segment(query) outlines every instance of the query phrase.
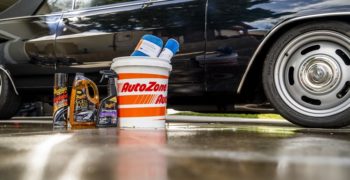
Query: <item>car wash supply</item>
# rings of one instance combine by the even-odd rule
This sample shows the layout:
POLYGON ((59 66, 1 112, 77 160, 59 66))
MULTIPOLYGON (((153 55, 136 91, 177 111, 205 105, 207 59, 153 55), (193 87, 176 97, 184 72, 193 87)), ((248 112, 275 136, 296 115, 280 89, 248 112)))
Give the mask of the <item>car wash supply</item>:
POLYGON ((83 73, 77 73, 73 83, 71 97, 70 101, 69 124, 72 128, 87 127, 96 127, 96 115, 98 107, 99 101, 99 96, 98 89, 95 83, 91 80, 85 77, 83 73))
POLYGON ((138 128, 165 129, 165 120, 167 100, 168 79, 172 66, 167 62, 158 58, 142 57, 135 57, 131 56, 129 57, 122 57, 114 59, 113 63, 111 67, 118 75, 117 86, 118 112, 119 124, 119 128, 138 128))
POLYGON ((166 43, 162 51, 158 57, 160 59, 168 61, 170 63, 171 58, 179 51, 179 45, 178 41, 177 41, 174 39, 169 39, 166 43))
POLYGON ((102 100, 101 100, 99 108, 97 115, 97 121, 96 126, 99 127, 116 127, 118 118, 117 113, 117 101, 116 82, 117 74, 112 70, 103 70, 105 71, 100 71, 103 77, 101 78, 106 79, 108 79, 108 87, 107 85, 108 96, 102 100))
POLYGON ((67 127, 67 121, 68 97, 68 91, 67 87, 68 79, 68 75, 64 73, 55 73, 54 78, 54 91, 53 110, 53 126, 56 127, 67 127))
POLYGON ((163 46, 163 41, 159 37, 152 35, 144 35, 139 42, 131 56, 143 56, 154 57, 158 57, 159 54, 163 46))

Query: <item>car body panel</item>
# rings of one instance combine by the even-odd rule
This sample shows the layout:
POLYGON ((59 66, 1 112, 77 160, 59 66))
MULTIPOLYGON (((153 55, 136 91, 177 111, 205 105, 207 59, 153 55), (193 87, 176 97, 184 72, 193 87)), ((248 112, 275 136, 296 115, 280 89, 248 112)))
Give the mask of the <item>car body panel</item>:
POLYGON ((16 2, 12 2, 11 6, 0 13, 0 19, 12 18, 28 16, 34 15, 33 14, 43 2, 45 0, 29 0, 31 1, 25 0, 17 0, 16 2))
POLYGON ((278 14, 282 15, 281 17, 273 19, 274 18, 265 18, 264 20, 256 22, 257 27, 263 27, 265 26, 270 28, 265 28, 266 35, 265 36, 255 51, 250 59, 248 66, 246 67, 243 75, 239 82, 237 92, 239 94, 243 93, 242 91, 245 84, 249 88, 246 82, 247 77, 249 73, 253 74, 253 66, 256 61, 261 61, 264 59, 258 59, 260 54, 262 55, 267 53, 264 50, 268 49, 269 40, 272 44, 274 38, 276 38, 281 31, 287 30, 289 25, 307 21, 331 19, 332 20, 339 20, 336 18, 343 18, 341 20, 349 23, 349 20, 343 19, 350 16, 349 8, 350 10, 350 5, 349 1, 345 0, 329 0, 323 1, 319 0, 311 1, 273 1, 266 3, 261 4, 254 7, 255 8, 272 11, 277 15, 278 14))
MULTIPOLYGON (((272 0, 239 0, 235 1, 225 0, 159 0, 149 1, 137 0, 127 2, 50 14, 33 16, 36 12, 19 14, 24 17, 5 16, 9 19, 0 19, 0 64, 10 72, 18 89, 51 88, 52 84, 53 72, 64 72, 68 73, 83 72, 95 81, 99 80, 98 70, 109 68, 113 57, 127 56, 132 52, 138 41, 145 34, 155 34, 163 39, 174 38, 180 42, 180 52, 172 60, 173 70, 170 80, 169 97, 181 97, 214 95, 215 103, 222 101, 235 101, 225 97, 230 96, 234 97, 240 84, 240 89, 251 67, 255 66, 253 62, 263 61, 256 55, 264 49, 266 38, 277 38, 273 36, 281 26, 285 25, 289 20, 317 16, 324 18, 336 13, 338 17, 348 15, 350 4, 347 0, 294 0, 290 1, 272 0), (37 81, 32 81, 33 77, 37 81)), ((26 9, 39 9, 34 7, 26 9)))
POLYGON ((87 73, 89 77, 93 78, 99 75, 95 74, 100 70, 109 68, 113 58, 123 56, 128 56, 132 53, 133 49, 144 34, 153 34, 159 36, 165 41, 170 38, 176 38, 180 43, 181 49, 179 53, 172 61, 173 69, 170 80, 171 86, 169 95, 189 94, 200 95, 204 93, 204 58, 201 63, 196 60, 196 57, 204 54, 205 48, 204 30, 205 24, 205 1, 201 0, 187 0, 177 1, 173 1, 155 1, 145 7, 142 1, 133 1, 129 3, 123 3, 95 8, 90 8, 64 13, 63 18, 63 27, 58 28, 56 43, 57 71, 70 73, 79 72, 87 73))
POLYGON ((50 16, 43 16, 20 18, 0 21, 0 35, 1 39, 0 48, 2 53, 0 55, 0 62, 6 69, 10 71, 13 78, 16 84, 17 88, 20 88, 28 86, 32 87, 47 86, 46 84, 51 82, 38 81, 28 82, 31 78, 37 78, 42 79, 46 76, 51 76, 54 72, 55 58, 54 51, 55 35, 57 24, 62 15, 57 14, 50 16))
POLYGON ((257 63, 259 55, 260 55, 264 54, 263 49, 267 47, 268 42, 269 42, 273 41, 273 37, 280 31, 287 28, 288 25, 299 23, 297 22, 314 21, 319 19, 323 19, 327 18, 329 20, 336 20, 338 16, 342 18, 346 17, 350 17, 350 12, 335 12, 331 13, 327 13, 311 15, 307 15, 291 18, 284 21, 280 23, 271 30, 268 33, 261 43, 259 45, 257 49, 255 50, 253 55, 242 77, 238 86, 237 92, 238 94, 242 93, 243 86, 246 81, 248 75, 252 70, 253 65, 254 67, 254 63, 257 63))
MULTIPOLYGON (((273 30, 285 21, 290 19, 306 17, 318 15, 324 18, 330 16, 334 13, 340 13, 338 11, 349 12, 350 6, 349 1, 343 0, 297 0, 287 1, 271 0, 251 1, 239 0, 234 2, 227 0, 209 0, 208 15, 207 47, 206 51, 207 57, 207 64, 206 72, 208 91, 215 94, 224 93, 228 94, 237 92, 237 90, 241 91, 243 87, 245 78, 248 74, 251 67, 254 61, 263 61, 263 59, 255 59, 257 54, 266 43, 260 43, 265 41, 267 37, 271 37, 275 33, 273 30)), ((260 78, 251 78, 257 80, 260 78)), ((251 88, 249 85, 247 88, 251 88)))
POLYGON ((84 73, 95 82, 100 78, 98 71, 102 69, 107 69, 109 68, 113 58, 120 56, 124 56, 131 53, 133 49, 125 49, 128 47, 138 43, 136 42, 132 42, 128 44, 125 44, 124 39, 128 40, 128 34, 123 34, 124 28, 128 26, 129 13, 139 13, 143 5, 143 1, 140 1, 141 3, 124 4, 123 6, 107 6, 103 8, 93 8, 84 10, 80 10, 64 13, 63 17, 58 29, 56 43, 57 68, 57 72, 73 73, 80 72, 84 73), (121 39, 117 47, 116 42, 121 39), (116 24, 119 20, 120 24, 116 24))

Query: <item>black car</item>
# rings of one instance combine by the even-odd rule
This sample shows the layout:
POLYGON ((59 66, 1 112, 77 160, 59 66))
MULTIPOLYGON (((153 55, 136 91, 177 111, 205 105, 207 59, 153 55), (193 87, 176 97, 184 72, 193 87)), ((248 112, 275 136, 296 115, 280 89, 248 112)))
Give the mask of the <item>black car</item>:
POLYGON ((50 101, 52 96, 53 74, 57 72, 69 73, 71 82, 75 72, 83 72, 97 83, 100 78, 99 71, 110 67, 113 58, 130 55, 141 37, 145 34, 153 34, 163 39, 174 38, 180 42, 180 52, 172 59, 173 70, 171 75, 169 93, 169 105, 183 107, 187 110, 200 110, 233 111, 233 104, 258 103, 271 102, 278 112, 293 123, 310 127, 340 127, 350 124, 350 27, 349 23, 350 9, 350 1, 341 0, 164 0, 1 0, 0 8, 0 119, 9 118, 15 114, 21 102, 33 100, 50 101))

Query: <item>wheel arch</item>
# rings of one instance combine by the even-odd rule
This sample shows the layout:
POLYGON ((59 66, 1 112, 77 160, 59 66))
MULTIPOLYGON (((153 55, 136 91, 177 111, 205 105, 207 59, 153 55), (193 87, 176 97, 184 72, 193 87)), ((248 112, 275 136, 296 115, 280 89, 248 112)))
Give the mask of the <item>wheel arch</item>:
MULTIPOLYGON (((303 23, 319 21, 339 21, 349 23, 349 21, 345 19, 350 16, 350 12, 341 12, 337 13, 332 13, 312 15, 298 17, 289 19, 282 22, 276 26, 271 30, 269 32, 263 40, 255 51, 242 77, 237 90, 237 94, 243 94, 246 88, 250 88, 249 89, 262 87, 261 84, 257 83, 256 82, 257 77, 262 78, 262 72, 264 61, 266 57, 267 53, 270 49, 271 46, 274 42, 277 39, 291 28, 299 24, 303 23)), ((262 89, 257 92, 264 92, 262 89)), ((247 94, 250 95, 252 94, 247 94)))
POLYGON ((0 66, 0 71, 3 71, 9 79, 11 83, 16 94, 16 95, 20 95, 19 94, 16 87, 12 77, 11 76, 10 72, 7 70, 1 65, 0 66))

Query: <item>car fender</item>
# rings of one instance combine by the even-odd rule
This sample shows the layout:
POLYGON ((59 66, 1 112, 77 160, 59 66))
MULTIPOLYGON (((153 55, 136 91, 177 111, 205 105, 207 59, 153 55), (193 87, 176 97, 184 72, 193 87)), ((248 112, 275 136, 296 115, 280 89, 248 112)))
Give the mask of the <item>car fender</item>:
POLYGON ((6 74, 10 81, 13 87, 16 94, 16 95, 20 95, 19 94, 16 87, 12 77, 11 76, 9 71, 5 69, 1 64, 0 66, 0 71, 2 71, 6 74))
POLYGON ((237 90, 237 94, 241 94, 244 84, 248 81, 246 81, 251 69, 255 65, 259 58, 258 57, 258 56, 265 51, 262 51, 267 45, 269 41, 273 40, 274 36, 284 29, 288 26, 292 24, 300 22, 313 20, 327 18, 343 17, 350 16, 350 12, 333 12, 331 13, 325 13, 310 15, 300 16, 288 19, 285 20, 276 25, 275 27, 270 30, 262 41, 257 48, 254 53, 250 60, 242 77, 237 90))

